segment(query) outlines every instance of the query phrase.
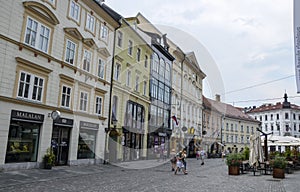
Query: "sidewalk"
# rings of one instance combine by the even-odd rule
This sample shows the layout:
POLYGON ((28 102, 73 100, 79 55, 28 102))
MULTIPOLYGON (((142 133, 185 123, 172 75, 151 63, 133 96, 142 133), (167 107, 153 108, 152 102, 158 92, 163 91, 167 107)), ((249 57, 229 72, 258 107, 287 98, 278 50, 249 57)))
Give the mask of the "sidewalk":
POLYGON ((163 161, 151 160, 136 161, 117 163, 113 165, 106 165, 68 166, 63 166, 55 167, 51 170, 41 169, 36 169, 0 172, 0 192, 17 192, 21 191, 26 192, 40 191, 47 192, 68 191, 72 192, 81 191, 88 191, 93 192, 97 191, 106 192, 123 192, 142 191, 177 192, 180 187, 185 186, 182 192, 189 191, 205 191, 209 192, 213 191, 232 192, 263 192, 267 191, 272 192, 297 192, 300 188, 300 169, 291 174, 286 174, 286 179, 275 179, 270 175, 262 175, 254 176, 251 172, 237 176, 232 176, 228 175, 228 168, 221 159, 206 159, 204 165, 200 166, 201 161, 194 159, 187 159, 188 175, 184 175, 180 173, 176 175, 171 170, 170 160, 163 161))

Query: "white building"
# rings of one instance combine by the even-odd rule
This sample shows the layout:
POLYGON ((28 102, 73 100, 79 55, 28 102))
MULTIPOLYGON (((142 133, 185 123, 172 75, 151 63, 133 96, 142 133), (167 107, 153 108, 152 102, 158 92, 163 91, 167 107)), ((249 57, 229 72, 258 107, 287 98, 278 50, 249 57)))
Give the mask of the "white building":
POLYGON ((56 155, 56 165, 67 165, 93 163, 99 163, 103 159, 105 138, 105 129, 108 125, 108 115, 111 74, 111 62, 113 51, 114 29, 120 25, 108 15, 96 1, 88 0, 33 0, 29 1, 12 0, 8 1, 1 1, 0 16, 2 20, 0 27, 1 38, 0 57, 0 157, 0 168, 7 169, 13 169, 39 167, 47 148, 52 147, 56 155), (60 112, 60 118, 54 120, 57 114, 56 110, 60 112))
POLYGON ((300 107, 294 104, 288 103, 288 97, 286 93, 284 95, 284 102, 279 102, 275 104, 265 104, 259 107, 253 107, 248 110, 247 114, 248 114, 257 120, 261 122, 261 128, 263 132, 268 133, 273 133, 273 135, 282 136, 287 136, 300 137, 300 107))

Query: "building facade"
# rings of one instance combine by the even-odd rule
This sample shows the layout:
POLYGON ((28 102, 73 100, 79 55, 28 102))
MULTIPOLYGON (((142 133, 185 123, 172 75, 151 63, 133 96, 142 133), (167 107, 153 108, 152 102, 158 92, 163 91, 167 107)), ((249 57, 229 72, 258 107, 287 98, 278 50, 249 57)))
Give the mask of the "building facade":
POLYGON ((220 153, 224 150, 228 152, 238 152, 243 151, 244 147, 249 147, 250 141, 250 135, 253 135, 260 126, 260 122, 256 120, 250 116, 246 114, 240 109, 233 106, 229 104, 222 103, 218 95, 215 100, 204 98, 204 107, 205 109, 203 113, 203 126, 205 126, 205 131, 208 133, 203 137, 203 142, 206 146, 206 150, 211 154, 220 153))
MULTIPOLYGON (((294 104, 291 104, 288 100, 288 96, 285 92, 283 99, 283 102, 278 102, 275 104, 265 104, 258 107, 251 107, 246 109, 248 115, 261 122, 261 129, 264 133, 268 134, 272 134, 276 136, 291 136, 295 137, 300 138, 300 107, 294 104)), ((277 146, 276 150, 280 151, 277 146)))
POLYGON ((0 138, 0 167, 8 169, 39 167, 47 148, 52 148, 56 156, 56 165, 66 165, 100 163, 104 157, 105 129, 108 124, 109 93, 110 87, 114 32, 119 25, 110 15, 106 13, 98 1, 84 0, 76 0, 60 1, 56 0, 24 1, 13 0, 2 2, 0 17, 6 20, 0 27, 1 35, 0 99, 0 117, 1 121, 0 138))

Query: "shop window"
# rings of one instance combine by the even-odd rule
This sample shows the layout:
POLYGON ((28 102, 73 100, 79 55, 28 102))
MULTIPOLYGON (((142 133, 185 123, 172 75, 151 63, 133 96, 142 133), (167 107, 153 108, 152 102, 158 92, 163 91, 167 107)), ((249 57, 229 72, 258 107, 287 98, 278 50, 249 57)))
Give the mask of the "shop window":
POLYGON ((10 125, 9 132, 7 150, 6 156, 5 163, 29 162, 36 162, 37 160, 38 147, 39 139, 39 135, 40 125, 38 124, 26 122, 16 121, 12 121, 10 125))
POLYGON ((95 153, 96 137, 97 131, 93 130, 84 129, 80 129, 80 131, 78 143, 78 149, 77 158, 80 159, 88 159, 95 158, 95 153))

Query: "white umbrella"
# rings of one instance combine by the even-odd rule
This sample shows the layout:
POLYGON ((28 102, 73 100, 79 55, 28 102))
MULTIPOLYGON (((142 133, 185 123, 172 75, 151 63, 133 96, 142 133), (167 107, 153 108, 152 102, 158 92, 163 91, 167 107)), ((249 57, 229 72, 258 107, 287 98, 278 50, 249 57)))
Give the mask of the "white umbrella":
POLYGON ((261 140, 260 135, 251 135, 250 138, 250 147, 249 162, 250 166, 257 166, 259 162, 263 162, 264 160, 263 152, 261 144, 261 140))

